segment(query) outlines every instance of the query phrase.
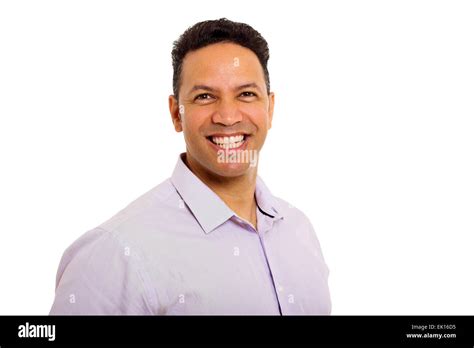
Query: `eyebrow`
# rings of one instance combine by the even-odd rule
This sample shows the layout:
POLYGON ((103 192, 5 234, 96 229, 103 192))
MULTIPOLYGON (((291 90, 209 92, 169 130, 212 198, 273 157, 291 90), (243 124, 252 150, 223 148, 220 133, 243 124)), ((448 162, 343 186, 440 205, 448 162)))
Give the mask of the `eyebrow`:
MULTIPOLYGON (((189 92, 189 94, 197 90, 203 90, 211 92, 215 92, 217 90, 216 89, 206 85, 194 85, 189 92)), ((260 87, 257 84, 253 82, 251 83, 249 83, 241 85, 235 88, 236 91, 248 88, 255 88, 261 91, 260 87)))

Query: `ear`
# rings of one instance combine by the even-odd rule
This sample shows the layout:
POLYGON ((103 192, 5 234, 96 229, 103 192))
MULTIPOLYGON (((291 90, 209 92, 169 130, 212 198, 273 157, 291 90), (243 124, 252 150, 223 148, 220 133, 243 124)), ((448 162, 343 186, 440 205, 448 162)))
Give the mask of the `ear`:
POLYGON ((268 129, 271 129, 273 116, 274 106, 275 97, 274 92, 270 92, 269 96, 268 115, 268 129))
POLYGON ((176 132, 181 132, 183 129, 182 124, 182 120, 178 101, 174 95, 170 95, 169 98, 169 109, 172 121, 176 132))

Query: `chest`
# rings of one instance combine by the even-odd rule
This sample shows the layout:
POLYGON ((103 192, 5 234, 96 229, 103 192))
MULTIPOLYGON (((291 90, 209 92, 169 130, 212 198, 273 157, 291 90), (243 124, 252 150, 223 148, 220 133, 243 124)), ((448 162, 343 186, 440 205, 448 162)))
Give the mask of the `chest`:
POLYGON ((318 266, 318 260, 313 251, 300 241, 288 235, 281 235, 277 229, 268 232, 273 233, 272 238, 248 231, 227 229, 225 234, 216 234, 209 238, 196 238, 185 236, 166 240, 167 249, 161 248, 159 255, 154 255, 157 263, 151 268, 157 271, 152 273, 161 301, 166 308, 166 314, 236 314, 253 314, 257 315, 274 314, 312 314, 327 312, 328 293, 326 280, 318 266))

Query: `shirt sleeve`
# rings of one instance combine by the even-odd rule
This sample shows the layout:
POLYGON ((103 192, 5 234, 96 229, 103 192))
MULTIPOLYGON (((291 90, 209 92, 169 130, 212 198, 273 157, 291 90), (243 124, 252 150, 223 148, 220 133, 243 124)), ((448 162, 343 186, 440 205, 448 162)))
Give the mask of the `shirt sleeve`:
POLYGON ((305 216, 307 223, 308 228, 310 245, 311 245, 315 253, 316 258, 319 260, 319 264, 323 267, 323 271, 325 275, 326 279, 328 278, 330 271, 326 261, 323 254, 320 242, 318 237, 319 233, 319 228, 317 231, 307 216, 305 216))
POLYGON ((148 275, 145 270, 138 250, 131 245, 122 242, 114 233, 97 228, 86 233, 73 243, 64 253, 61 259, 57 274, 55 297, 49 315, 151 315, 155 312, 154 308, 155 302, 152 288, 148 282, 148 275))

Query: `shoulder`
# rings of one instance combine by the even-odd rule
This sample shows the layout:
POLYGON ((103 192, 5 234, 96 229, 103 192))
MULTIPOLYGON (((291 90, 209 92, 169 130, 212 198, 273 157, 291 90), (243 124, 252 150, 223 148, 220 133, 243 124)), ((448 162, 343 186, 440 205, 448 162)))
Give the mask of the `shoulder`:
POLYGON ((51 313, 100 314, 139 314, 154 313, 157 307, 157 300, 155 290, 149 276, 150 272, 143 249, 143 243, 147 243, 147 236, 151 235, 151 231, 159 228, 156 223, 166 210, 168 206, 176 206, 173 187, 170 182, 166 180, 136 199, 104 223, 82 234, 66 248, 61 258, 56 277, 56 297, 51 313), (70 302, 69 296, 74 296, 74 302, 70 302))
POLYGON ((67 247, 62 256, 57 280, 58 282, 62 272, 66 267, 75 266, 83 268, 83 269, 91 264, 91 262, 105 264, 110 261, 112 257, 116 257, 121 254, 125 247, 113 232, 98 227, 84 233, 67 247))
POLYGON ((284 216, 284 219, 289 222, 310 228, 314 227, 313 226, 308 216, 302 210, 285 200, 279 197, 273 196, 273 197, 277 204, 277 208, 279 209, 279 213, 284 216))
POLYGON ((283 221, 287 228, 295 233, 298 237, 311 242, 313 244, 319 248, 319 242, 318 238, 317 233, 311 220, 302 210, 283 199, 278 197, 274 197, 277 203, 277 207, 279 210, 279 214, 283 216, 283 221))
POLYGON ((147 280, 148 275, 142 261, 142 257, 138 249, 124 243, 114 233, 98 227, 85 233, 71 244, 65 251, 61 259, 56 278, 56 297, 50 314, 142 314, 153 313, 157 301, 147 280))
POLYGON ((169 178, 158 185, 154 187, 131 202, 118 212, 99 226, 105 230, 114 231, 127 222, 139 220, 153 212, 156 213, 166 209, 166 207, 172 205, 174 202, 173 198, 176 198, 177 194, 169 178))
POLYGON ((314 227, 319 225, 315 222, 313 224, 309 217, 300 209, 281 198, 273 196, 280 210, 279 212, 283 217, 284 224, 288 230, 295 234, 299 241, 307 247, 311 249, 312 253, 316 256, 324 267, 327 273, 329 272, 322 250, 319 238, 320 233, 319 228, 314 227))
POLYGON ((57 282, 64 268, 92 266, 97 267, 94 271, 101 271, 101 267, 105 268, 115 262, 114 268, 119 270, 119 266, 125 267, 123 261, 128 263, 127 269, 141 263, 142 257, 141 242, 148 239, 143 238, 150 228, 155 229, 154 223, 162 216, 167 206, 172 205, 173 193, 177 196, 169 179, 163 182, 137 198, 113 216, 98 226, 82 234, 68 246, 62 255, 57 282))

